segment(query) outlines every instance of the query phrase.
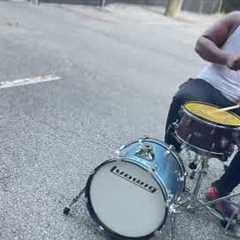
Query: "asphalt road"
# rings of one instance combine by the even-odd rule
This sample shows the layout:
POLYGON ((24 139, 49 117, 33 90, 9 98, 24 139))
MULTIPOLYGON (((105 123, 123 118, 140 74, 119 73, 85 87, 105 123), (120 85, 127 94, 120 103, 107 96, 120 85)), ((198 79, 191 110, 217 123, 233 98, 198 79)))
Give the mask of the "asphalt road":
MULTIPOLYGON (((195 41, 204 28, 211 22, 211 18, 192 16, 178 21, 165 18, 154 9, 148 9, 141 7, 118 5, 109 6, 104 10, 81 6, 40 4, 39 8, 24 2, 0 2, 0 82, 3 82, 49 74, 60 76, 61 80, 23 86, 0 89, 0 240, 37 240, 104 239, 96 230, 83 205, 78 204, 73 208, 72 217, 64 217, 61 210, 81 188, 85 186, 85 182, 92 169, 100 163, 114 156, 114 152, 119 146, 144 135, 162 139, 164 132, 164 125, 171 98, 180 83, 197 74, 203 64, 193 51, 195 41)), ((196 214, 185 213, 177 218, 177 240, 195 240, 230 239, 223 236, 216 222, 202 211, 196 214)), ((218 163, 214 163, 214 167, 204 186, 220 174, 221 168, 218 163)), ((160 239, 168 239, 166 234, 160 239)))

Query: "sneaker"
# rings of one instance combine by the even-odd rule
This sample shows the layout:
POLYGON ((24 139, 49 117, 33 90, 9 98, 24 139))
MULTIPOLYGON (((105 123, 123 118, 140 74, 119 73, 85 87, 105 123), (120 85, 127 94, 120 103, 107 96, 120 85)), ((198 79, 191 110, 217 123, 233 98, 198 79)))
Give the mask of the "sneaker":
MULTIPOLYGON (((211 205, 210 207, 217 211, 217 212, 223 216, 223 218, 229 219, 232 215, 235 211, 236 213, 236 208, 232 202, 228 199, 229 200, 222 200, 211 205)), ((212 186, 208 189, 207 198, 208 201, 212 201, 217 199, 221 197, 215 186, 212 186)))

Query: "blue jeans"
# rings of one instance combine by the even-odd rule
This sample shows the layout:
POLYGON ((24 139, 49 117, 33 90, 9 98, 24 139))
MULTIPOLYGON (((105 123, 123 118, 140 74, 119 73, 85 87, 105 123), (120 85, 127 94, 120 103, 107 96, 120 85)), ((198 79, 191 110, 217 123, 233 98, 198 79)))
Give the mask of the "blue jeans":
MULTIPOLYGON (((177 151, 180 150, 180 146, 173 135, 174 128, 173 130, 172 123, 173 123, 180 118, 179 111, 182 105, 189 101, 200 101, 205 102, 216 105, 220 107, 224 107, 231 106, 235 104, 222 95, 222 93, 211 85, 205 81, 201 79, 190 79, 181 85, 180 85, 179 89, 173 98, 169 111, 165 131, 165 142, 168 144, 174 145, 177 151)), ((220 179, 213 183, 217 188, 221 196, 223 196, 230 193, 240 182, 240 153, 238 153, 229 166, 222 177, 220 179)), ((233 111, 240 116, 240 110, 238 109, 233 111)))

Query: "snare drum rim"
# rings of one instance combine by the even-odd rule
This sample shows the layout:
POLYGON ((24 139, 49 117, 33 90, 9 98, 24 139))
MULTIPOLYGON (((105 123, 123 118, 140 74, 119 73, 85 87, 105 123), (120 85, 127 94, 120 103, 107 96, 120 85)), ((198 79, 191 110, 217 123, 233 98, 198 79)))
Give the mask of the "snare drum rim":
POLYGON ((180 137, 176 131, 175 132, 175 137, 180 144, 184 144, 191 149, 194 150, 200 154, 204 154, 219 158, 219 159, 223 159, 227 156, 226 155, 225 153, 209 151, 205 149, 195 146, 187 142, 180 137))
MULTIPOLYGON (((155 232, 159 230, 163 227, 166 222, 166 221, 168 214, 168 207, 166 207, 165 215, 161 224, 155 231, 145 236, 139 237, 129 237, 121 235, 113 231, 106 226, 100 219, 94 209, 93 206, 90 194, 91 183, 92 183, 93 178, 98 170, 99 169, 105 165, 109 163, 120 161, 122 161, 129 162, 138 166, 144 169, 144 170, 148 170, 141 166, 131 161, 128 161, 127 158, 122 158, 116 159, 118 158, 114 158, 105 161, 95 168, 94 171, 89 177, 86 184, 85 196, 87 200, 87 208, 89 212, 90 215, 100 228, 101 226, 107 234, 116 238, 120 240, 146 240, 153 237, 155 232)), ((167 202, 166 196, 161 186, 158 181, 155 179, 158 184, 159 185, 160 185, 160 190, 162 191, 164 199, 167 202)))
MULTIPOLYGON (((186 105, 190 103, 198 103, 204 105, 212 106, 217 108, 218 106, 213 104, 199 101, 187 101, 189 102, 185 102, 181 107, 182 111, 188 115, 189 117, 189 115, 196 120, 200 122, 203 122, 211 126, 218 127, 226 129, 239 129, 240 131, 240 125, 230 125, 218 123, 214 122, 215 121, 208 120, 192 112, 186 108, 186 105)), ((231 114, 240 119, 240 116, 235 113, 231 111, 229 111, 231 114)), ((181 121, 181 118, 180 119, 181 121)))

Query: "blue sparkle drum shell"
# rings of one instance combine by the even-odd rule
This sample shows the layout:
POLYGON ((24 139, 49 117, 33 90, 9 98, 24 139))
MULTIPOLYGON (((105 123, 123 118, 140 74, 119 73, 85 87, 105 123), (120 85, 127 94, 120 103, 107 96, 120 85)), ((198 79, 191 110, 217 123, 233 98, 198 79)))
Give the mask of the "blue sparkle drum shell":
POLYGON ((163 192, 166 194, 166 198, 169 204, 177 200, 180 194, 184 191, 185 185, 185 175, 186 171, 182 162, 178 155, 166 144, 156 139, 150 138, 143 138, 130 143, 121 147, 119 152, 119 156, 128 158, 128 160, 133 162, 150 171, 152 171, 153 176, 155 177, 162 187, 163 192), (150 160, 143 158, 137 154, 136 154, 144 144, 150 145, 153 151, 154 155, 154 159, 150 160))

